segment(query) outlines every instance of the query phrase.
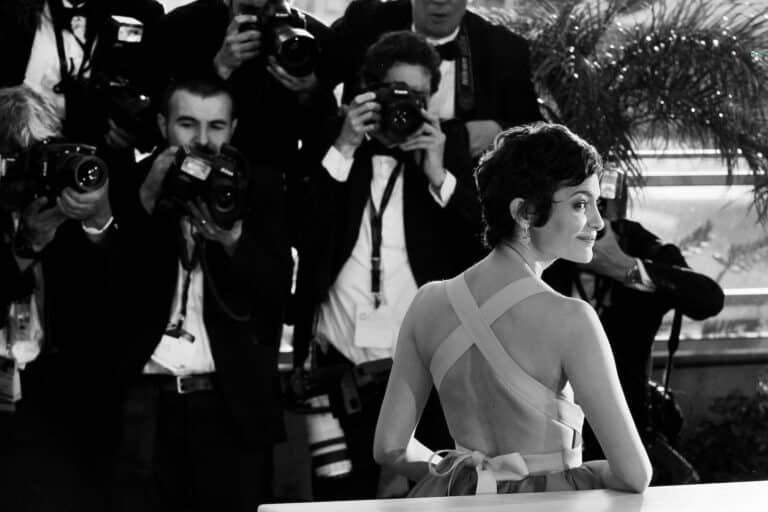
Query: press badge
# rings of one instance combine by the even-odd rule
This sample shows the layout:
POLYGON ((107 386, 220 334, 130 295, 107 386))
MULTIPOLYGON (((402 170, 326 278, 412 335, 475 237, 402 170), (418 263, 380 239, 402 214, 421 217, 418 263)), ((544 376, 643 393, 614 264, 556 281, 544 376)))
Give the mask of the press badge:
POLYGON ((357 306, 355 317, 354 346, 362 348, 389 349, 394 346, 397 333, 388 307, 383 305, 378 308, 374 309, 370 306, 357 306))
POLYGON ((30 295, 25 299, 13 302, 9 308, 8 323, 8 335, 11 354, 21 369, 29 362, 37 358, 41 349, 41 343, 43 335, 34 295, 30 295))
POLYGON ((21 385, 18 364, 12 359, 0 356, 0 403, 14 403, 21 399, 21 385))
POLYGON ((182 373, 186 370, 187 364, 194 358, 194 336, 184 331, 180 333, 170 328, 162 337, 150 359, 176 374, 182 373))

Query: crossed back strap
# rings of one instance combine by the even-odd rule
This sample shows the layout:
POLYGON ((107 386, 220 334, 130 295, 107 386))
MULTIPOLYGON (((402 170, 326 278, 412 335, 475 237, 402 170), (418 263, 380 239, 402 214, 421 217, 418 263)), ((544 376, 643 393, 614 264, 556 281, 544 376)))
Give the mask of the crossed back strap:
POLYGON ((462 274, 445 283, 448 298, 461 323, 443 342, 434 354, 429 367, 438 390, 446 373, 466 350, 475 344, 504 386, 530 406, 556 422, 562 424, 580 434, 584 417, 580 407, 545 386, 523 369, 508 353, 490 326, 500 316, 522 301, 534 295, 552 290, 547 285, 534 276, 523 278, 508 285, 493 296, 480 308, 471 293, 462 274))

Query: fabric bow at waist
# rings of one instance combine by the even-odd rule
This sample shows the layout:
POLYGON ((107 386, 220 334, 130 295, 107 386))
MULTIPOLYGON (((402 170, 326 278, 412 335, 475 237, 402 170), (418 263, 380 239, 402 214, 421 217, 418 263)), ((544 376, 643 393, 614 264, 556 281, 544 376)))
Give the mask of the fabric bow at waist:
POLYGON ((581 465, 580 451, 574 450, 567 450, 544 454, 524 455, 516 452, 490 457, 481 452, 457 446, 457 448, 437 451, 429 458, 429 470, 432 475, 439 477, 450 476, 448 484, 449 493, 457 471, 465 465, 471 464, 477 473, 477 483, 475 494, 497 494, 497 481, 518 481, 524 479, 533 473, 543 473, 567 469, 581 465), (453 458, 451 464, 444 468, 439 470, 433 462, 434 458, 442 456, 453 458))

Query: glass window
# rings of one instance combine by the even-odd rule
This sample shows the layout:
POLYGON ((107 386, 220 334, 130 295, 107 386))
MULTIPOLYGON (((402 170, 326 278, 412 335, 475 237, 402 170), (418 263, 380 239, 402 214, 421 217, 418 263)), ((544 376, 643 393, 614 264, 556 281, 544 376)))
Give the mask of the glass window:
MULTIPOLYGON (((749 338, 768 337, 768 235, 757 219, 756 213, 752 208, 752 178, 745 166, 735 174, 731 185, 727 184, 725 166, 716 151, 703 151, 695 152, 676 150, 663 152, 643 151, 645 186, 632 191, 628 213, 628 217, 638 221, 666 242, 671 242, 681 247, 690 267, 716 280, 724 289, 726 296, 725 308, 718 316, 702 321, 684 320, 681 338, 698 339, 749 338)), ((657 338, 668 338, 671 312, 665 320, 657 338)))

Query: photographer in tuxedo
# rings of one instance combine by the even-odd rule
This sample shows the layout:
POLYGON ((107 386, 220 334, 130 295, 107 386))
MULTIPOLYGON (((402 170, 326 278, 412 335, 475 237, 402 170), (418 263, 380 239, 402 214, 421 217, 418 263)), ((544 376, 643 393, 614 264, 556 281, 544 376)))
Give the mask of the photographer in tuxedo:
MULTIPOLYGON (((694 320, 703 320, 718 314, 723 309, 724 297, 722 289, 714 280, 691 269, 677 246, 664 242, 639 223, 625 218, 627 194, 626 182, 619 179, 616 188, 602 186, 600 205, 603 216, 608 220, 594 247, 594 257, 590 263, 579 266, 559 259, 544 272, 543 277, 552 287, 564 294, 576 296, 591 303, 598 313, 611 345, 623 391, 637 428, 647 446, 651 444, 658 433, 652 429, 649 420, 648 386, 651 351, 655 337, 665 315, 672 309, 694 320)), ((590 429, 585 429, 585 460, 603 458, 600 448, 590 429)), ((653 451, 649 452, 658 479, 667 473, 657 466, 653 451)))
POLYGON ((238 105, 238 128, 231 142, 242 151, 253 165, 277 172, 283 181, 287 196, 288 225, 294 230, 299 211, 305 203, 308 164, 303 151, 299 149, 307 138, 318 130, 321 120, 335 113, 337 105, 331 91, 318 86, 315 71, 319 53, 323 50, 329 29, 312 16, 292 6, 285 0, 198 0, 178 8, 164 16, 156 28, 147 33, 148 65, 154 97, 158 99, 170 79, 213 77, 226 81, 238 105))
POLYGON ((122 510, 253 510, 271 496, 272 446, 284 434, 277 385, 277 358, 284 311, 291 280, 291 260, 283 223, 280 184, 273 170, 252 169, 242 155, 228 144, 237 126, 234 101, 225 83, 213 80, 176 81, 168 87, 158 125, 168 145, 138 164, 137 183, 122 204, 121 221, 124 226, 116 286, 121 293, 112 318, 121 325, 117 338, 120 354, 118 375, 125 388, 122 419, 122 433, 115 485, 115 506, 122 510), (130 322, 121 318, 130 310, 130 322))
POLYGON ((528 44, 524 39, 501 26, 494 25, 482 17, 467 10, 467 0, 355 0, 350 2, 343 16, 332 24, 331 35, 318 72, 320 79, 332 87, 344 83, 343 103, 349 103, 358 90, 366 49, 384 33, 399 30, 410 30, 423 36, 437 49, 441 57, 439 86, 430 99, 428 111, 439 119, 447 138, 445 159, 453 165, 472 167, 476 159, 502 129, 542 119, 531 79, 528 44))
MULTIPOLYGON (((340 479, 316 478, 312 485, 316 499, 375 498, 381 470, 372 457, 372 445, 377 417, 383 397, 400 322, 420 284, 454 275, 465 261, 455 246, 480 228, 480 210, 472 179, 466 168, 452 168, 444 163, 445 139, 437 117, 428 113, 425 106, 439 84, 439 56, 423 37, 408 30, 386 34, 368 50, 364 66, 365 90, 352 99, 334 143, 327 150, 314 184, 316 210, 311 220, 315 238, 303 254, 296 287, 301 309, 294 335, 295 365, 300 369, 304 363, 301 347, 310 346, 319 373, 338 368, 338 376, 327 384, 332 409, 342 426, 352 465, 352 474, 340 479)), ((425 412, 424 423, 442 427, 423 430, 425 444, 438 446, 448 434, 435 396, 432 410, 425 412)))
POLYGON ((0 89, 0 230, 0 401, 4 412, 0 412, 0 488, 12 510, 104 510, 107 484, 104 476, 109 470, 114 417, 110 408, 109 377, 102 362, 110 359, 106 319, 108 249, 116 233, 109 200, 106 164, 80 144, 67 144, 60 139, 61 125, 53 106, 41 95, 24 85, 0 89))
POLYGON ((139 86, 143 67, 140 45, 143 29, 151 26, 163 13, 162 5, 152 0, 7 0, 0 4, 0 48, 4 48, 0 61, 2 72, 0 87, 25 84, 42 95, 53 104, 55 114, 63 125, 63 134, 71 139, 99 146, 102 150, 130 156, 141 130, 132 123, 135 119, 133 105, 141 105, 139 86), (124 80, 126 86, 112 87, 118 80, 124 80))

